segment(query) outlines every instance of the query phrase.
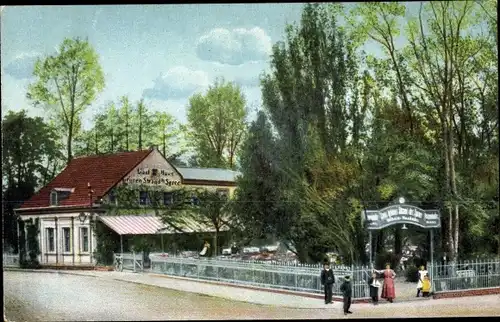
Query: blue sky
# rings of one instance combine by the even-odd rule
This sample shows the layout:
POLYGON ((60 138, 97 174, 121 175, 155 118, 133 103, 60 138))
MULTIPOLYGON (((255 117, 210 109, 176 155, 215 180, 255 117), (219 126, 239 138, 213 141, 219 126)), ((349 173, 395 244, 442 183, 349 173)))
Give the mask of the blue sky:
POLYGON ((258 82, 259 76, 269 65, 269 54, 272 44, 282 39, 285 24, 300 20, 302 4, 235 4, 179 5, 75 6, 31 6, 7 7, 2 10, 1 25, 2 111, 27 109, 30 115, 43 115, 43 110, 31 106, 25 96, 36 57, 52 54, 65 37, 87 37, 99 55, 101 65, 105 74, 106 87, 83 116, 85 129, 90 127, 94 115, 108 102, 127 94, 133 103, 143 97, 152 110, 160 110, 168 112, 184 123, 186 119, 186 108, 188 97, 195 92, 204 90, 217 76, 239 83, 246 97, 248 106, 252 111, 261 106, 261 96, 258 82))
POLYGON ((302 5, 298 4, 222 4, 218 5, 149 5, 105 6, 29 6, 4 8, 1 19, 2 111, 27 109, 31 115, 43 115, 42 110, 31 106, 25 95, 27 86, 30 82, 33 64, 37 56, 55 53, 55 49, 65 37, 87 37, 99 55, 106 81, 106 87, 95 102, 84 114, 84 126, 89 127, 93 116, 110 100, 115 100, 122 95, 128 95, 133 102, 144 96, 147 103, 154 110, 168 111, 183 123, 186 119, 186 106, 188 97, 195 91, 204 89, 217 77, 222 76, 228 80, 238 82, 242 87, 250 108, 259 107, 261 98, 258 83, 259 74, 268 66, 268 55, 272 44, 281 38, 286 22, 299 21, 302 5))

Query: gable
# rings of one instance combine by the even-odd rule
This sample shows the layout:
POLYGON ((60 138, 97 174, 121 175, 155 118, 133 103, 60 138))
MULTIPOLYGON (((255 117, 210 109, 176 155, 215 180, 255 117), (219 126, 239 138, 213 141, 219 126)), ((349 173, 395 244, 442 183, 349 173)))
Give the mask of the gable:
POLYGON ((120 181, 119 185, 140 185, 164 187, 175 187, 181 185, 182 181, 182 178, 180 174, 162 155, 158 150, 153 150, 150 154, 131 171, 120 181))

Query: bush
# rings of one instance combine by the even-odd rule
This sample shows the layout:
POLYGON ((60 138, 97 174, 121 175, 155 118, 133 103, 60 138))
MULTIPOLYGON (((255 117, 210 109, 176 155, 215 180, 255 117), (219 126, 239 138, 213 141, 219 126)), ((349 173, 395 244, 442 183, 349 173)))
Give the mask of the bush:
POLYGON ((413 265, 406 267, 405 275, 406 277, 406 282, 417 283, 418 281, 418 267, 413 265))

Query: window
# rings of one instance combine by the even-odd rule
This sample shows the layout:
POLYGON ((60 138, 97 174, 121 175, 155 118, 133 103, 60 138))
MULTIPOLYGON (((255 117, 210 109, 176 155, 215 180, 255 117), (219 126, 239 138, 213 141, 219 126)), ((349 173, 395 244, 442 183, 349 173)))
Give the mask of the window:
POLYGON ((219 195, 227 199, 229 196, 229 189, 218 189, 216 190, 219 195))
POLYGON ((139 201, 140 205, 148 205, 150 203, 149 200, 148 192, 144 191, 140 191, 139 197, 139 201))
POLYGON ((163 195, 163 201, 165 206, 170 205, 173 203, 173 193, 171 192, 164 192, 163 195))
POLYGON ((81 251, 82 252, 89 252, 89 229, 86 227, 81 227, 80 230, 81 251))
POLYGON ((63 233, 63 242, 64 252, 71 252, 71 233, 70 228, 66 227, 65 227, 62 229, 63 233))
POLYGON ((200 201, 198 197, 194 194, 192 194, 191 199, 191 204, 194 205, 199 205, 200 203, 200 201))
POLYGON ((58 202, 58 195, 56 191, 52 191, 50 195, 50 205, 53 206, 57 206, 58 202))
POLYGON ((46 246, 47 252, 54 252, 55 250, 55 232, 54 228, 46 228, 46 246))

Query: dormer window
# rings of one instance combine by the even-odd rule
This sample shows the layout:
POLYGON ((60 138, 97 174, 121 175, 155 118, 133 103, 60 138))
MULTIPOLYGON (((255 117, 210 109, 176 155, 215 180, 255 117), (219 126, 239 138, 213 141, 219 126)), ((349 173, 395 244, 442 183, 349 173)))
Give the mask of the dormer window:
POLYGON ((58 206, 61 201, 69 197, 71 193, 73 193, 75 189, 73 188, 55 188, 51 191, 50 196, 50 205, 53 206, 58 206))
POLYGON ((57 206, 58 204, 58 196, 57 191, 52 191, 50 194, 50 205, 53 206, 57 206))

